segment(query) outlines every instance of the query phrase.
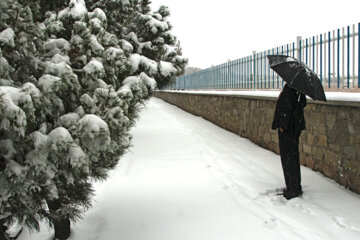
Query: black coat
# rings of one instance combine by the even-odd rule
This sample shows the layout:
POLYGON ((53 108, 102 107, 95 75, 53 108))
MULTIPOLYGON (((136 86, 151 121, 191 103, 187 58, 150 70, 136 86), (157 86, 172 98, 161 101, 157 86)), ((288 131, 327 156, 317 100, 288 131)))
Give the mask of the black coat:
POLYGON ((275 130, 281 128, 286 132, 296 133, 298 134, 306 128, 304 114, 303 109, 306 105, 306 99, 305 95, 290 87, 286 84, 283 89, 281 93, 277 102, 273 121, 272 125, 272 129, 275 130))

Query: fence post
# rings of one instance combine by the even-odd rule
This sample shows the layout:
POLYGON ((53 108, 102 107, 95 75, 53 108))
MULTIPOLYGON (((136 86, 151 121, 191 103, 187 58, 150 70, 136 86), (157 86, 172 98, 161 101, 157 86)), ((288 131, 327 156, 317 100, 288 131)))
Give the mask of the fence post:
POLYGON ((253 74, 252 72, 253 78, 253 87, 251 88, 255 89, 256 87, 256 74, 257 68, 256 64, 257 60, 256 59, 256 51, 254 51, 252 52, 253 56, 253 74))
POLYGON ((302 52, 301 45, 302 38, 301 36, 297 36, 296 43, 297 44, 296 48, 297 52, 297 56, 296 56, 299 61, 301 61, 301 50, 302 52))

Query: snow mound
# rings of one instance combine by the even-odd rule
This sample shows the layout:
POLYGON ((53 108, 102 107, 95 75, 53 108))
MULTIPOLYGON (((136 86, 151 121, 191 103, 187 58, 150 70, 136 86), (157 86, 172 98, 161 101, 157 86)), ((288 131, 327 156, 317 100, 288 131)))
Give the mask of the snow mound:
POLYGON ((108 126, 106 122, 99 117, 95 115, 91 114, 87 114, 79 120, 79 125, 85 132, 90 138, 92 138, 96 137, 99 133, 103 131, 105 132, 109 132, 108 126))
POLYGON ((154 91, 156 87, 157 84, 155 79, 152 78, 148 76, 144 73, 141 73, 139 76, 141 80, 145 85, 151 89, 151 91, 154 91))
POLYGON ((45 49, 49 51, 55 49, 55 48, 62 49, 66 51, 69 51, 70 49, 70 43, 66 40, 62 38, 58 38, 60 39, 49 39, 45 44, 45 49))
POLYGON ((72 126, 76 125, 79 120, 80 120, 80 116, 76 113, 72 112, 67 114, 66 114, 62 116, 59 118, 59 122, 60 126, 62 126, 68 129, 69 128, 72 126))
POLYGON ((12 28, 8 28, 4 30, 0 33, 0 43, 3 43, 11 47, 15 47, 14 39, 15 35, 15 34, 12 28))
POLYGON ((168 62, 160 61, 159 66, 160 72, 162 76, 166 77, 176 74, 177 70, 173 65, 172 63, 168 62))
POLYGON ((61 83, 61 78, 47 74, 45 74, 39 79, 38 84, 39 86, 45 93, 56 92, 59 90, 61 83))
POLYGON ((132 54, 129 59, 129 64, 131 65, 133 74, 136 70, 137 72, 140 66, 141 66, 145 68, 148 74, 153 75, 155 75, 157 72, 158 71, 157 66, 158 66, 157 62, 146 57, 138 54, 132 54))
POLYGON ((48 140, 50 143, 58 145, 59 144, 63 144, 72 143, 73 141, 73 139, 71 135, 68 131, 68 130, 63 127, 58 127, 54 129, 48 134, 48 140))
POLYGON ((92 59, 87 65, 83 67, 84 72, 90 75, 95 73, 99 73, 104 72, 104 68, 102 63, 95 59, 92 59))
POLYGON ((95 8, 93 12, 89 13, 92 19, 93 18, 98 18, 101 22, 105 23, 107 20, 106 14, 105 13, 102 9, 98 8, 95 8))
POLYGON ((69 7, 68 7, 63 10, 59 12, 59 18, 61 19, 66 17, 70 17, 74 19, 81 19, 84 15, 88 13, 85 2, 84 0, 70 0, 69 5, 69 7))

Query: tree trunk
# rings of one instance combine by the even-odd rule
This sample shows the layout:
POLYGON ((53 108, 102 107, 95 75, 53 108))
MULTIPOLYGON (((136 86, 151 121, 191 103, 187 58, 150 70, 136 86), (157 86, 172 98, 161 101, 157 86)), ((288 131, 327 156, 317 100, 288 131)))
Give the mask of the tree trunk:
POLYGON ((55 235, 54 238, 60 240, 66 240, 70 235, 70 222, 69 218, 64 218, 60 219, 54 220, 53 224, 54 224, 55 235))
POLYGON ((9 240, 9 238, 7 234, 6 233, 7 228, 4 224, 4 222, 2 218, 0 221, 0 240, 9 240))
MULTIPOLYGON (((52 224, 53 222, 55 234, 54 239, 59 240, 64 240, 68 239, 71 233, 70 228, 70 221, 69 217, 65 216, 62 217, 54 219, 52 219, 52 224)), ((48 206, 51 212, 56 212, 61 206, 61 205, 60 201, 49 201, 48 204, 48 206)))

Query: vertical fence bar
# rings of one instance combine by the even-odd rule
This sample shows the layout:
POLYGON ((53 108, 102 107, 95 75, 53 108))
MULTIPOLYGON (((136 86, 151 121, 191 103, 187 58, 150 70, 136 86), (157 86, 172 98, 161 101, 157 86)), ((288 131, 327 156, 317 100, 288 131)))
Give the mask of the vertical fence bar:
POLYGON ((340 88, 340 29, 338 29, 337 32, 337 87, 340 88))
POLYGON ((246 88, 245 82, 246 84, 245 77, 246 70, 245 63, 245 57, 241 58, 241 88, 244 89, 246 88))
POLYGON ((236 88, 235 87, 235 78, 236 70, 235 72, 236 67, 235 62, 237 61, 233 60, 232 63, 231 71, 232 69, 231 73, 232 71, 232 89, 236 88))
POLYGON ((313 65, 312 70, 315 71, 315 43, 316 45, 315 40, 315 36, 313 36, 313 49, 312 47, 313 51, 313 65))
POLYGON ((226 87, 225 77, 226 71, 226 67, 225 69, 226 63, 223 63, 221 68, 222 80, 222 89, 225 89, 226 87))
POLYGON ((356 37, 355 32, 356 34, 355 28, 355 24, 353 24, 353 32, 352 30, 353 34, 352 33, 353 41, 353 48, 352 46, 353 51, 352 56, 353 56, 352 61, 352 65, 353 69, 352 74, 352 88, 355 88, 355 53, 356 55, 355 48, 355 35, 356 37))
POLYGON ((302 41, 300 38, 299 43, 299 61, 302 61, 302 41))
POLYGON ((316 38, 316 72, 319 73, 319 35, 317 35, 316 38))
POLYGON ((256 74, 256 79, 257 83, 256 84, 256 88, 259 88, 259 82, 260 84, 259 77, 259 71, 258 64, 259 66, 258 59, 259 61, 258 57, 258 53, 256 53, 256 58, 255 56, 256 60, 256 72, 255 76, 256 74))
POLYGON ((244 58, 241 58, 240 61, 240 85, 243 90, 243 60, 242 59, 244 58))
POLYGON ((327 38, 326 33, 324 33, 324 85, 326 84, 327 72, 327 53, 326 49, 327 51, 326 45, 327 41, 326 36, 327 38))
POLYGON ((233 89, 234 87, 234 68, 233 70, 234 66, 234 62, 232 60, 230 63, 230 73, 231 87, 229 88, 233 89))
POLYGON ((312 50, 314 47, 313 48, 312 38, 310 38, 312 37, 308 38, 309 44, 309 62, 308 64, 309 68, 312 68, 312 59, 313 61, 312 56, 312 50))
POLYGON ((350 88, 350 26, 347 26, 347 88, 350 88))
POLYGON ((254 71, 253 66, 254 68, 253 64, 254 66, 254 61, 253 56, 250 56, 250 65, 249 63, 250 67, 250 89, 253 89, 254 87, 254 71))
POLYGON ((221 89, 222 88, 221 73, 221 65, 222 64, 218 65, 218 88, 221 89))
POLYGON ((245 60, 245 89, 249 88, 248 87, 248 58, 250 57, 246 57, 245 60))
POLYGON ((306 49, 305 52, 306 57, 305 58, 306 65, 308 65, 308 39, 306 39, 305 48, 306 49))
POLYGON ((231 87, 231 61, 228 61, 227 64, 227 89, 230 89, 231 87))
POLYGON ((231 72, 232 68, 232 62, 230 61, 228 61, 228 89, 231 89, 232 87, 232 70, 231 72))
POLYGON ((242 59, 242 73, 243 79, 242 81, 243 87, 241 88, 246 89, 246 66, 247 68, 246 63, 246 59, 248 58, 244 57, 242 59))
POLYGON ((344 88, 345 71, 345 30, 343 26, 342 31, 342 69, 341 84, 341 88, 344 88))
POLYGON ((293 53, 292 57, 295 57, 295 42, 293 42, 293 53))
POLYGON ((322 34, 320 34, 320 78, 322 84, 322 34))
MULTIPOLYGON (((335 63, 336 65, 335 58, 336 53, 335 49, 336 39, 335 30, 333 30, 333 34, 332 45, 333 46, 332 51, 333 55, 332 53, 333 57, 332 55, 332 64, 333 68, 332 66, 333 72, 333 82, 335 82, 335 75, 336 77, 335 73, 336 69, 335 63)), ((334 85, 333 83, 332 85, 334 85)))
POLYGON ((233 71, 234 71, 233 74, 234 75, 233 78, 234 83, 233 84, 234 89, 236 89, 237 83, 237 59, 236 59, 232 62, 234 62, 233 71))
POLYGON ((240 59, 237 59, 237 85, 236 83, 237 89, 240 89, 240 59))
MULTIPOLYGON (((270 64, 268 60, 267 64, 268 70, 268 88, 271 89, 271 75, 270 64)), ((272 54, 271 53, 270 49, 269 51, 268 49, 268 55, 272 54)))
MULTIPOLYGON (((277 73, 276 80, 276 85, 278 89, 279 87, 279 76, 277 73)), ((279 55, 279 47, 276 47, 276 55, 279 55)))
MULTIPOLYGON (((275 78, 274 71, 272 71, 272 89, 274 89, 274 80, 275 78)), ((272 49, 272 55, 274 55, 274 49, 272 49)))
POLYGON ((248 59, 248 89, 251 89, 252 85, 252 56, 249 56, 248 59))
POLYGON ((248 69, 247 70, 248 80, 248 84, 247 88, 250 89, 251 87, 251 71, 252 73, 251 68, 251 56, 248 57, 247 65, 248 69))
POLYGON ((263 64, 262 51, 260 54, 261 63, 260 61, 260 70, 261 68, 260 77, 260 82, 261 88, 260 86, 261 90, 263 87, 263 83, 262 85, 263 79, 262 78, 263 64))
POLYGON ((252 89, 253 87, 253 56, 251 56, 253 55, 249 56, 249 89, 252 89))
POLYGON ((267 70, 266 72, 267 66, 267 54, 265 50, 264 55, 264 87, 267 88, 267 83, 266 85, 267 81, 267 70))
POLYGON ((328 77, 328 86, 330 89, 331 85, 331 33, 329 30, 328 35, 328 72, 329 70, 328 77))

